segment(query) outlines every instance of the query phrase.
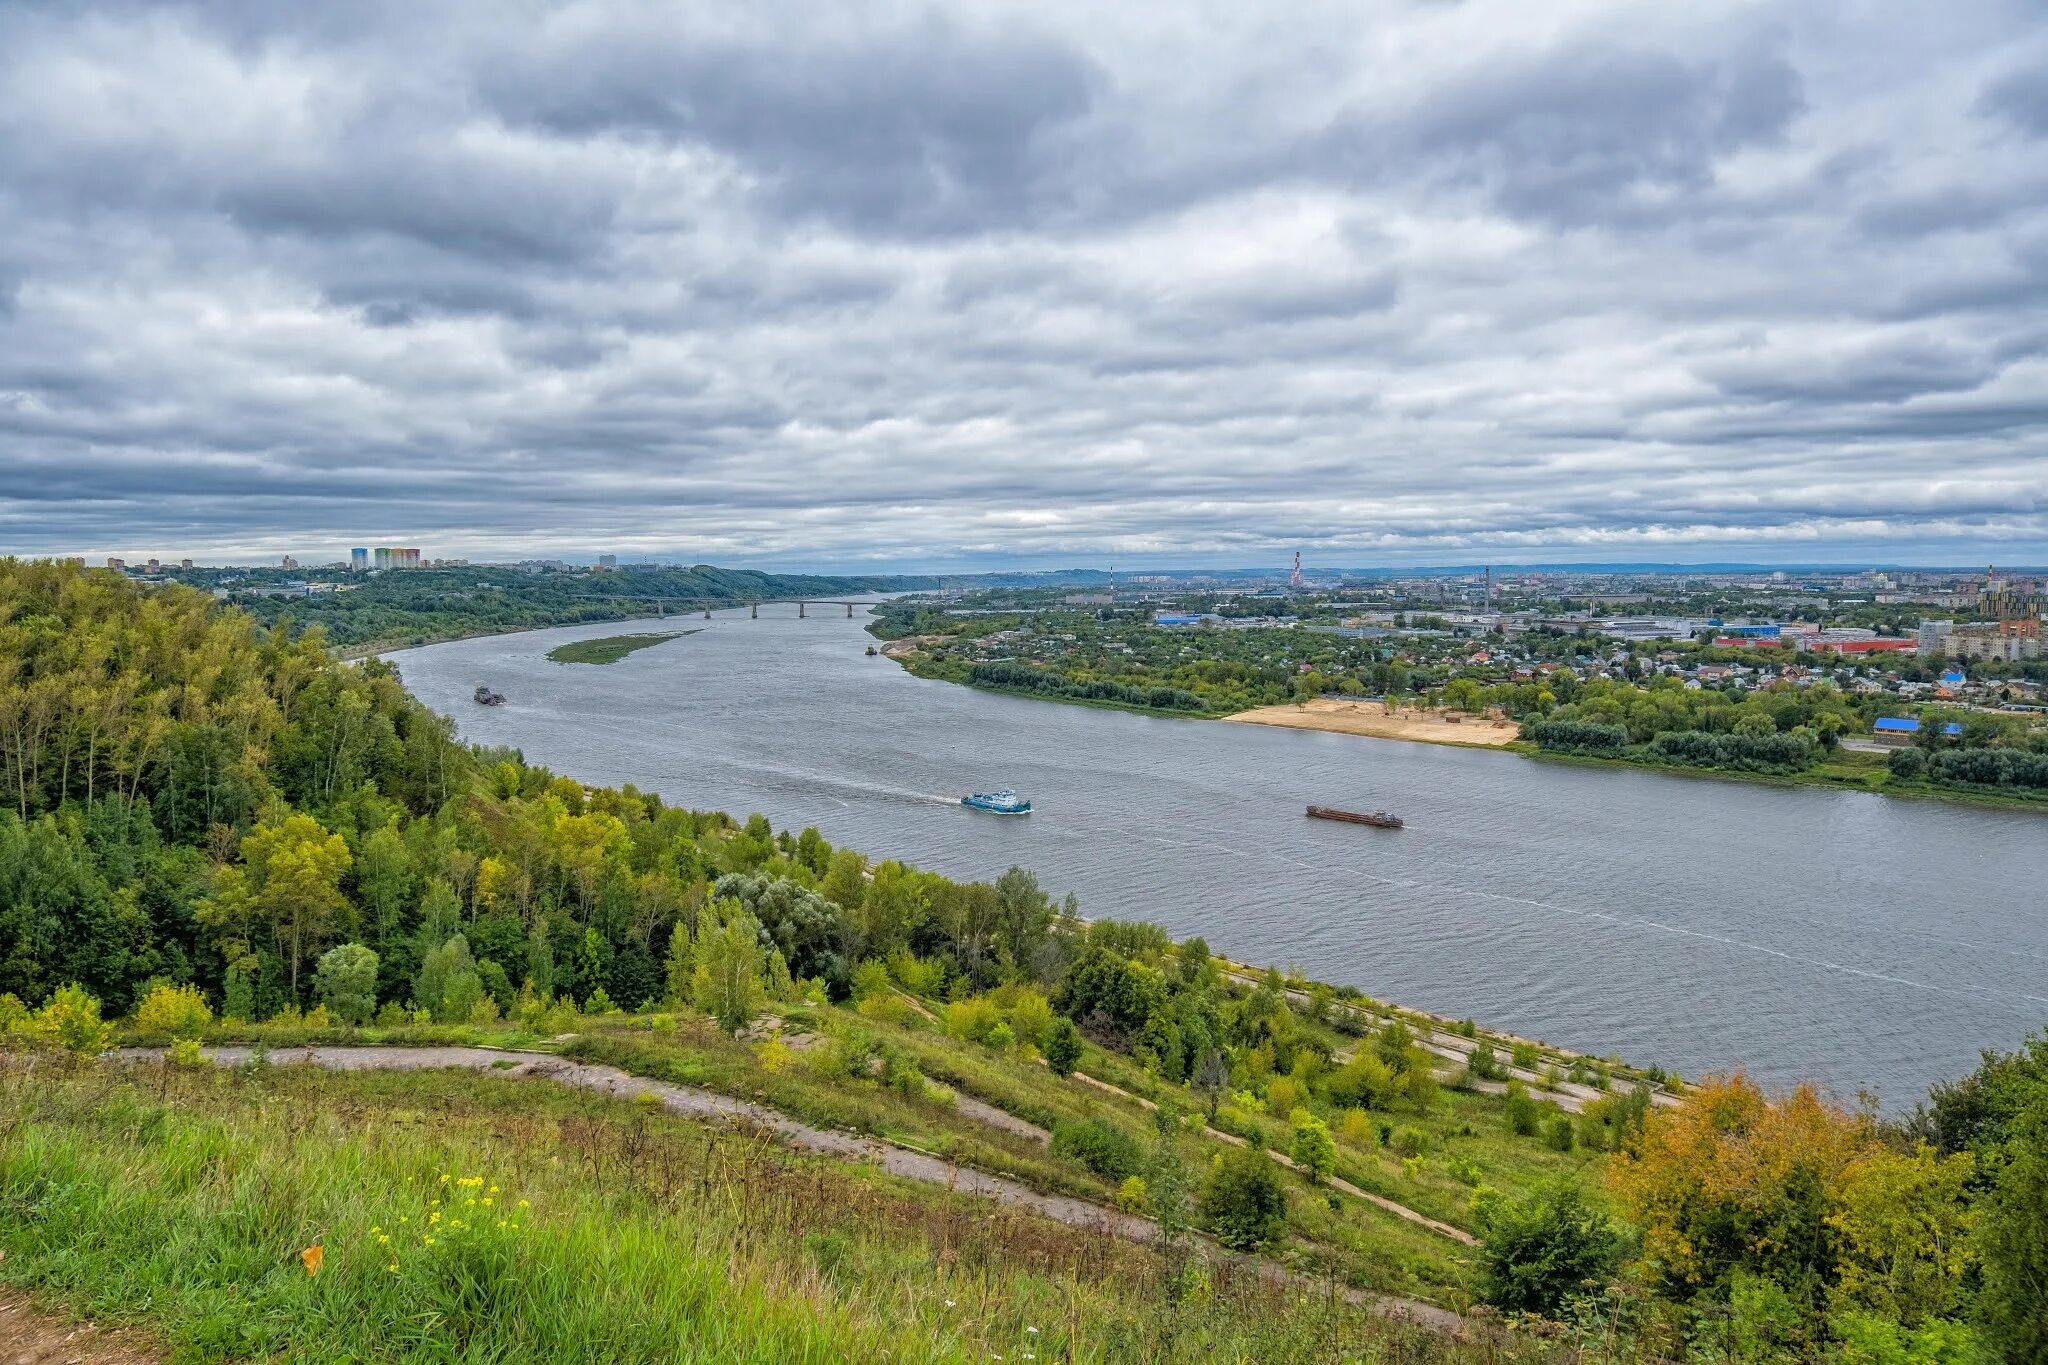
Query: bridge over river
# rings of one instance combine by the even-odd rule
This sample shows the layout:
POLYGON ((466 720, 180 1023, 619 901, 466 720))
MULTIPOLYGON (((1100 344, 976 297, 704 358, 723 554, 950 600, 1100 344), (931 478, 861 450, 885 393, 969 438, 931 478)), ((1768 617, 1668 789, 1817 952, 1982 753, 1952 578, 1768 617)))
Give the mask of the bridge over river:
POLYGON ((680 613, 700 611, 705 619, 710 619, 714 610, 730 610, 742 605, 748 607, 751 619, 758 619, 763 605, 796 605, 798 619, 805 619, 809 606, 844 606, 846 618, 853 618, 855 607, 884 605, 885 599, 833 599, 818 597, 791 597, 752 599, 717 599, 678 597, 653 594, 575 594, 581 600, 597 600, 649 604, 660 618, 673 611, 680 613))

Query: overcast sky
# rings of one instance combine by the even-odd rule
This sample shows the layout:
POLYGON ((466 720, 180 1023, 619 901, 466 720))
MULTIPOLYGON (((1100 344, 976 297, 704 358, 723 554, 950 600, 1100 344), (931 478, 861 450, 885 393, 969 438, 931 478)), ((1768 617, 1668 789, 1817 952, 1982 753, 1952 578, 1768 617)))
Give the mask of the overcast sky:
POLYGON ((2037 0, 1655 4, 1606 0, 972 5, 389 3, 0 5, 0 550, 331 558, 349 545, 420 544, 431 554, 662 553, 728 563, 1279 563, 1299 546, 1313 565, 1600 559, 1945 562, 2048 558, 2048 9, 2037 0))

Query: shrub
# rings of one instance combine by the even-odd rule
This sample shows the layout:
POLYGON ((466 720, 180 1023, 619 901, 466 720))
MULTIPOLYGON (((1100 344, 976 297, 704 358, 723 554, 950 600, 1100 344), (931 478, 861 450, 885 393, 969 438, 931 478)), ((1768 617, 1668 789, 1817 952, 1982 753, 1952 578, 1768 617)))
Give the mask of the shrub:
POLYGON ((902 1027, 913 1026, 917 1017, 909 1002, 892 991, 869 994, 859 999, 856 1011, 863 1017, 902 1027))
POLYGON ((13 992, 0 993, 0 1034, 20 1031, 30 1018, 30 1011, 13 992))
POLYGON ((1234 1148, 1215 1156, 1198 1198, 1198 1213, 1204 1224, 1226 1248, 1241 1251, 1255 1250, 1276 1241, 1285 1231, 1285 1191, 1277 1166, 1260 1151, 1234 1148))
POLYGON ((1481 1171, 1477 1164, 1467 1157, 1455 1156, 1449 1159, 1446 1164, 1447 1173, 1455 1180, 1462 1184, 1476 1188, 1481 1182, 1481 1171))
POLYGON ((1426 1158, 1419 1155, 1402 1158, 1402 1169, 1405 1177, 1412 1181, 1419 1179, 1427 1169, 1428 1165, 1426 1158))
POLYGON ((396 1028, 405 1026, 409 1019, 408 1011, 396 1001, 389 1001, 380 1007, 375 1017, 376 1024, 383 1028, 396 1028))
POLYGON ((1054 1126, 1051 1142, 1053 1154, 1077 1160, 1094 1172, 1110 1179, 1121 1180, 1137 1173, 1143 1167, 1143 1155, 1136 1140, 1120 1128, 1102 1119, 1062 1120, 1054 1126))
POLYGON ((1575 1144, 1574 1126, 1570 1115, 1559 1113, 1550 1118, 1544 1125, 1542 1131, 1543 1140, 1548 1147, 1559 1152, 1572 1152, 1575 1144))
POLYGON ((1325 1091, 1334 1103, 1347 1107, 1386 1108, 1400 1090, 1392 1068, 1381 1058, 1371 1052, 1361 1050, 1342 1066, 1328 1076, 1324 1082, 1325 1091))
POLYGON ((370 1021, 376 1008, 375 998, 379 960, 377 953, 362 945, 349 943, 337 947, 320 956, 314 979, 315 993, 332 1015, 347 1025, 359 1026, 370 1021))
POLYGON ((912 994, 926 997, 936 995, 944 984, 945 970, 943 962, 937 958, 921 959, 907 949, 899 947, 888 959, 888 970, 897 983, 912 994))
POLYGON ((1538 1065, 1539 1055, 1535 1046, 1527 1042, 1516 1042, 1511 1048, 1511 1063, 1514 1068, 1526 1071, 1533 1071, 1538 1065))
POLYGON ((1518 1081, 1509 1081, 1505 1099, 1503 1117, 1508 1131, 1518 1136, 1534 1136, 1538 1131, 1541 1119, 1541 1107, 1528 1093, 1525 1087, 1518 1081))
POLYGON ((1307 1098, 1306 1087, 1294 1077, 1282 1076, 1273 1078, 1268 1084, 1265 1097, 1267 1110, 1277 1116, 1288 1116, 1296 1109, 1302 1107, 1307 1098))
POLYGON ((951 1002, 945 1012, 946 1032, 954 1037, 979 1044, 986 1044, 989 1035, 1003 1023, 1000 1011, 994 1002, 984 995, 951 1002))
POLYGON ((1351 1108, 1344 1113, 1339 1122, 1337 1133, 1344 1142, 1362 1151, 1370 1151, 1378 1148, 1380 1144, 1378 1126, 1362 1108, 1351 1108))
POLYGON ((867 959, 860 963, 853 974, 851 993, 854 1000, 863 1003, 875 996, 893 996, 894 992, 888 967, 878 959, 867 959))
POLYGON ((1506 1071, 1490 1043, 1482 1041, 1475 1047, 1468 1060, 1467 1069, 1471 1076, 1485 1080, 1499 1080, 1505 1077, 1506 1071))
POLYGON ((1027 988, 1014 987, 1006 988, 1015 992, 1014 1000, 1006 1006, 1007 1020, 1017 1039, 1034 1047, 1043 1048, 1054 1022, 1054 1014, 1047 998, 1038 992, 1027 988))
POLYGON ((202 1036, 213 1021, 212 1011, 196 986, 160 984, 152 989, 137 1008, 135 1019, 137 1031, 147 1036, 192 1039, 202 1036))
POLYGON ((29 1028, 33 1036, 68 1051, 83 1055, 97 1055, 111 1044, 112 1028, 102 1020, 100 1002, 81 986, 74 984, 60 987, 33 1017, 29 1028))
POLYGON ((982 1044, 993 1051, 1006 1052, 1016 1045, 1016 1037, 1009 1023, 999 1023, 989 1031, 982 1044))
POLYGON ((313 1009, 302 1016, 301 1023, 303 1027, 316 1030, 325 1030, 334 1026, 334 1021, 325 1004, 315 1004, 313 1009))
POLYGON ((1328 1176, 1334 1169, 1337 1154, 1335 1144, 1325 1123, 1306 1109, 1294 1108, 1289 1116, 1294 1131, 1288 1155, 1296 1164, 1318 1180, 1328 1176))
POLYGON ((1440 1088, 1428 1065, 1417 1064, 1404 1074, 1402 1087, 1405 1098, 1419 1111, 1426 1112, 1436 1104, 1440 1088))
POLYGON ((1572 1297, 1600 1285, 1619 1263, 1623 1247, 1619 1235, 1597 1211, 1588 1206, 1579 1188, 1568 1180, 1540 1185, 1518 1202, 1495 1201, 1487 1210, 1482 1251, 1481 1297, 1500 1310, 1556 1317, 1572 1297))
POLYGON ((1133 1175, 1124 1179, 1114 1196, 1114 1206, 1120 1211, 1128 1214, 1139 1215, 1145 1212, 1148 1200, 1148 1185, 1141 1176, 1133 1175))
MULTIPOLYGON (((604 987, 600 984, 590 995, 584 1003, 583 1014, 594 1016, 602 1016, 622 1013, 621 1009, 615 1004, 604 987)), ((453 993, 451 982, 451 998, 453 993)))
POLYGON ((196 1069, 204 1066, 208 1063, 202 1052, 199 1040, 191 1037, 175 1038, 167 1051, 167 1060, 172 1066, 184 1069, 196 1069))
POLYGON ((778 1033, 771 1033, 755 1051, 764 1069, 771 1076, 798 1058, 778 1033))
POLYGON ((1429 1135, 1425 1130, 1414 1126, 1405 1125, 1394 1129, 1388 1145, 1401 1154, 1408 1156, 1425 1154, 1431 1146, 1429 1135))
POLYGON ((1082 1048, 1079 1032, 1071 1019, 1060 1017, 1054 1021, 1047 1035, 1044 1050, 1048 1065, 1055 1074, 1062 1076, 1070 1075, 1080 1059, 1082 1048))

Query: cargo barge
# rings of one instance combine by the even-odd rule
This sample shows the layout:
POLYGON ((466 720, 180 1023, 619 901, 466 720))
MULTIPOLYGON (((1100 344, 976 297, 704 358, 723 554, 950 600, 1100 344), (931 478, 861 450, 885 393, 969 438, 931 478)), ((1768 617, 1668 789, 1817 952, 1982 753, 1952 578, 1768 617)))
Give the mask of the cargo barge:
POLYGON ((1317 805, 1309 805, 1306 812, 1309 817, 1359 824, 1388 829, 1400 829, 1405 826, 1400 818, 1382 811, 1369 813, 1355 812, 1317 805))

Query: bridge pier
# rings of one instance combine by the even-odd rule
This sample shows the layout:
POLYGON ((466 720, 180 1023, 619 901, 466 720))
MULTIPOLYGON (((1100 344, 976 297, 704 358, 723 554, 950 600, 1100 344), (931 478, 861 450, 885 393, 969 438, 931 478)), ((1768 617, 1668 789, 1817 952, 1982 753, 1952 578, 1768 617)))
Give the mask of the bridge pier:
POLYGON ((850 619, 853 617, 853 603, 850 602, 846 604, 846 610, 847 618, 850 619))
POLYGON ((703 613, 704 619, 711 619, 712 612, 710 607, 706 606, 703 613))
POLYGON ((806 603, 799 601, 799 619, 805 619, 806 611, 806 603))
POLYGON ((758 619, 758 602, 754 602, 750 604, 751 610, 751 619, 758 619))

